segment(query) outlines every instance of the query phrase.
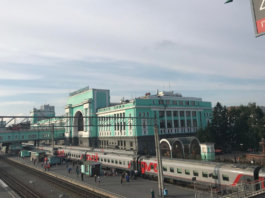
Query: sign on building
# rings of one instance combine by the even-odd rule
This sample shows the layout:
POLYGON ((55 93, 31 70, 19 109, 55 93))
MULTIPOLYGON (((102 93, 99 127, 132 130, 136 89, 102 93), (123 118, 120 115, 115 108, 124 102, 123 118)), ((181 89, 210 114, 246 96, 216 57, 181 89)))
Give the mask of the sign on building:
POLYGON ((264 34, 265 34, 265 0, 251 0, 251 2, 253 18, 255 25, 254 25, 255 27, 256 37, 260 36, 264 34))

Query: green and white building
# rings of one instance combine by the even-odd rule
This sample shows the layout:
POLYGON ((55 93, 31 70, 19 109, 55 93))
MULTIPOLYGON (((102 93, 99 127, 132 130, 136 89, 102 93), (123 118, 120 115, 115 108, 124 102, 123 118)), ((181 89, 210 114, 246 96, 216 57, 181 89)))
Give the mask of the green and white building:
POLYGON ((115 104, 110 103, 110 91, 102 89, 90 89, 87 87, 70 94, 65 109, 66 116, 69 116, 65 124, 72 127, 66 127, 65 136, 69 144, 89 147, 121 149, 124 150, 133 150, 138 153, 147 154, 152 154, 155 152, 154 143, 154 123, 158 123, 158 129, 160 138, 168 138, 193 135, 199 128, 205 128, 212 118, 212 107, 210 102, 204 102, 201 98, 191 97, 184 97, 180 94, 172 92, 158 92, 152 96, 149 92, 144 96, 129 100, 125 100, 115 104))

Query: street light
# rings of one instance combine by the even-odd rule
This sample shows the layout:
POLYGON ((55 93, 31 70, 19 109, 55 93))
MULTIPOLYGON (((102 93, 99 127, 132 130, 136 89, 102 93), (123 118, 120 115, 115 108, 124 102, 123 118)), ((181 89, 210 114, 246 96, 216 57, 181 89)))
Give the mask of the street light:
POLYGON ((194 197, 197 198, 196 190, 195 186, 196 182, 196 177, 192 177, 192 179, 194 186, 194 197))

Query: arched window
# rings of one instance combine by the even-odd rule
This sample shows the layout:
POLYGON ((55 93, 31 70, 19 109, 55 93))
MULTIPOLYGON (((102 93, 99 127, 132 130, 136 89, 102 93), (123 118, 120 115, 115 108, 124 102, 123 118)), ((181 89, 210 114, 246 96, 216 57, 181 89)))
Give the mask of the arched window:
POLYGON ((83 117, 82 113, 79 113, 78 118, 78 131, 84 131, 83 118, 83 117))

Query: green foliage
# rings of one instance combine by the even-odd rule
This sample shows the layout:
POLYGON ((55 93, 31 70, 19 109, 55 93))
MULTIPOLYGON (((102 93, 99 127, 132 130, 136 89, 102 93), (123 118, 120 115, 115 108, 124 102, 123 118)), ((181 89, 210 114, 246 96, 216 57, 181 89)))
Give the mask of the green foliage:
POLYGON ((220 148, 225 151, 236 150, 245 150, 251 148, 258 149, 260 140, 265 137, 265 116, 261 109, 257 107, 255 103, 251 103, 246 106, 233 107, 227 108, 219 103, 217 103, 213 110, 213 117, 212 121, 206 129, 198 131, 197 135, 201 142, 214 142, 216 148, 220 148))

